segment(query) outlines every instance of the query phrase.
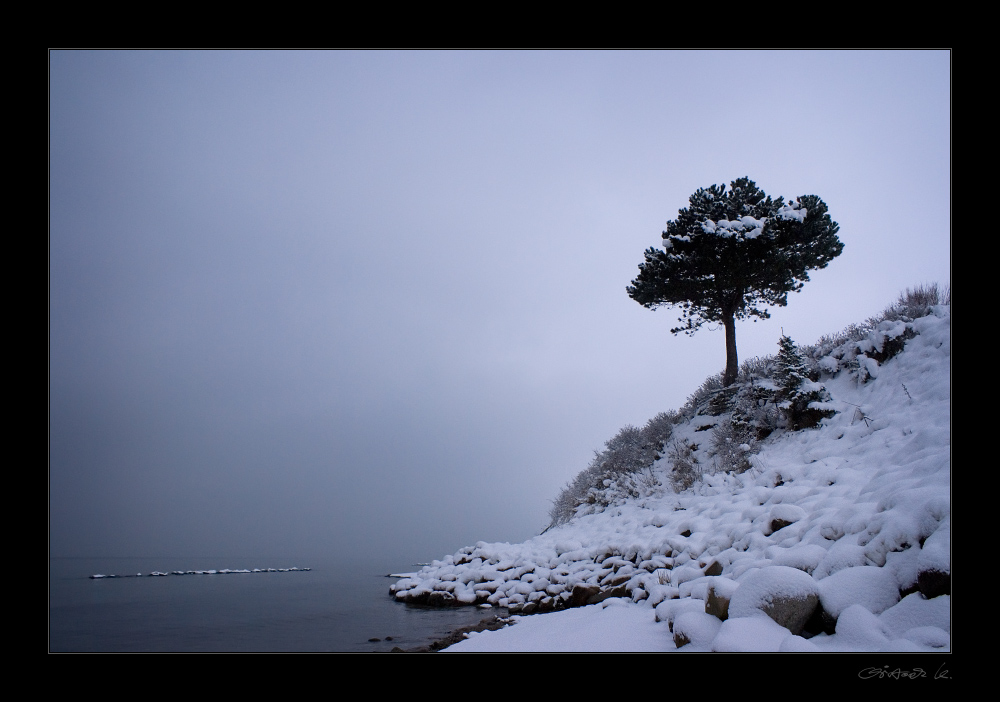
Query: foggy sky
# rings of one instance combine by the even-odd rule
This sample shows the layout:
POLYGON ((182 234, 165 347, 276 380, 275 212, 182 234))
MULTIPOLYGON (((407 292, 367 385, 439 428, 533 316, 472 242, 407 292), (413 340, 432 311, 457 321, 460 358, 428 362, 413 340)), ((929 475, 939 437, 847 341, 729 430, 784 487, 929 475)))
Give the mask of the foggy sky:
POLYGON ((909 285, 950 281, 950 54, 942 52, 54 52, 50 53, 50 224, 49 243, 50 551, 51 555, 303 556, 375 552, 406 561, 434 559, 478 540, 520 542, 545 528, 550 501, 620 427, 681 406, 706 377, 725 366, 724 331, 705 328, 692 338, 670 335, 678 313, 645 310, 625 294, 647 247, 661 245, 661 232, 696 189, 748 175, 772 197, 817 194, 826 201, 846 250, 766 322, 737 323, 740 360, 776 351, 781 330, 804 344, 879 312, 909 285))

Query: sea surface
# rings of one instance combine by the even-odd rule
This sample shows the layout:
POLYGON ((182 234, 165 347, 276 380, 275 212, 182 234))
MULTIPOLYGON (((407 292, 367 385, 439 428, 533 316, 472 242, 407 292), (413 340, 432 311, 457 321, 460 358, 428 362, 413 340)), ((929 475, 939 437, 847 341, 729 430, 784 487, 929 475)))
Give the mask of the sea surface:
POLYGON ((394 570, 379 564, 345 565, 343 561, 269 558, 257 559, 179 558, 50 558, 49 603, 49 651, 54 652, 382 652, 419 647, 491 615, 491 611, 465 607, 450 609, 419 608, 397 603, 389 596, 390 572, 413 572, 417 566, 394 570), (292 567, 312 569, 307 571, 197 575, 148 576, 152 572, 292 567), (143 577, 89 578, 94 574, 139 575, 143 577))

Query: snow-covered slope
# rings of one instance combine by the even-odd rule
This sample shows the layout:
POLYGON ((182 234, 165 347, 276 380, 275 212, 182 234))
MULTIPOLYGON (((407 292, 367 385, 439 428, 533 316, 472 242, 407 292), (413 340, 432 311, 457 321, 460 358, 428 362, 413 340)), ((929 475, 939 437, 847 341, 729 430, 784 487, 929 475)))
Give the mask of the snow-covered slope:
MULTIPOLYGON (((811 430, 776 432, 762 442, 748 472, 707 474, 691 488, 677 494, 669 486, 667 457, 652 465, 661 485, 639 498, 623 500, 596 513, 579 516, 522 544, 479 542, 398 581, 392 591, 399 601, 505 607, 516 613, 566 609, 534 617, 517 616, 513 627, 476 635, 448 650, 675 650, 756 651, 950 651, 950 306, 942 305, 908 324, 916 336, 906 341, 904 350, 880 365, 868 355, 855 360, 853 373, 844 370, 843 348, 821 359, 822 380, 838 413, 811 430)), ((714 418, 698 416, 676 428, 675 437, 705 441, 701 428, 714 418)), ((859 345, 861 353, 888 337, 884 329, 859 345)))

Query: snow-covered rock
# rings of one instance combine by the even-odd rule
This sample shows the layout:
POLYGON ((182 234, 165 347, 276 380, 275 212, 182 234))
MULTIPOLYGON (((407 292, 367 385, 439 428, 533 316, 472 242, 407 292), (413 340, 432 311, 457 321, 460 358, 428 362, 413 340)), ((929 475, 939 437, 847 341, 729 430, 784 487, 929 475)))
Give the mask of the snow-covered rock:
POLYGON ((785 566, 769 566, 751 572, 739 581, 739 586, 731 600, 728 611, 729 619, 758 616, 762 612, 793 634, 800 634, 815 610, 820 598, 818 584, 808 573, 785 566))
POLYGON ((873 614, 879 614, 895 604, 900 600, 898 583, 889 569, 871 566, 844 569, 819 582, 820 601, 825 611, 836 620, 849 606, 860 605, 873 614))

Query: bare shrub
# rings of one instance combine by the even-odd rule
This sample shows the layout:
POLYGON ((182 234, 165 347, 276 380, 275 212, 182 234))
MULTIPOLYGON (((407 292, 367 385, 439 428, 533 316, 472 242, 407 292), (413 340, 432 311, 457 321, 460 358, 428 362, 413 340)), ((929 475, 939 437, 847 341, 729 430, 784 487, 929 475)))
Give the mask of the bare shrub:
POLYGON ((756 441, 762 440, 771 434, 779 426, 780 414, 774 399, 776 391, 771 383, 752 382, 743 386, 734 400, 730 421, 733 426, 733 430, 756 441))
POLYGON ((630 424, 621 428, 615 436, 607 441, 603 451, 596 451, 588 466, 560 491, 549 511, 551 522, 550 527, 570 521, 577 514, 599 511, 621 500, 646 494, 660 484, 650 467, 659 458, 678 418, 674 413, 662 412, 653 417, 640 429, 630 424))
POLYGON ((748 383, 755 379, 769 377, 772 371, 771 366, 775 358, 773 355, 766 355, 751 358, 744 361, 741 365, 738 380, 739 383, 748 383))
POLYGON ((549 511, 550 523, 549 527, 567 522, 574 516, 576 508, 582 503, 582 499, 578 496, 573 488, 574 481, 570 481, 559 493, 553 501, 549 511))
POLYGON ((653 461, 658 460, 662 454, 667 441, 671 438, 674 424, 678 421, 678 414, 671 412, 661 412, 649 420, 642 430, 644 445, 648 447, 647 450, 651 450, 653 461))
POLYGON ((609 473, 619 474, 638 470, 652 462, 652 460, 646 461, 646 452, 643 448, 643 437, 640 429, 632 425, 626 425, 611 439, 605 443, 606 449, 601 455, 602 459, 601 466, 609 473))
POLYGON ((750 429, 741 426, 727 417, 720 422, 713 430, 712 443, 712 453, 714 457, 716 470, 732 473, 743 473, 751 468, 750 456, 756 449, 757 442, 750 429))
POLYGON ((685 404, 680 410, 680 414, 684 417, 689 419, 698 414, 700 408, 720 390, 724 387, 723 383, 724 373, 719 373, 721 374, 710 376, 704 380, 702 384, 687 400, 685 404))
POLYGON ((669 455, 672 466, 670 474, 670 482, 676 493, 689 488, 704 475, 698 459, 694 454, 695 447, 686 440, 673 440, 669 455))
MULTIPOLYGON (((937 283, 917 285, 913 288, 907 288, 899 297, 896 302, 889 306, 883 314, 883 319, 895 321, 899 319, 909 321, 926 316, 931 313, 931 306, 941 304, 942 295, 937 283)), ((950 300, 950 288, 948 294, 950 300)))

